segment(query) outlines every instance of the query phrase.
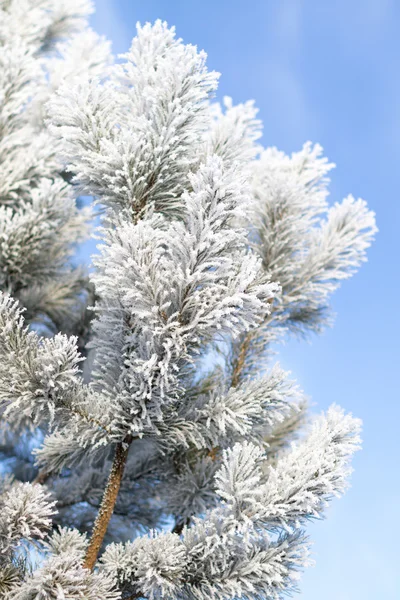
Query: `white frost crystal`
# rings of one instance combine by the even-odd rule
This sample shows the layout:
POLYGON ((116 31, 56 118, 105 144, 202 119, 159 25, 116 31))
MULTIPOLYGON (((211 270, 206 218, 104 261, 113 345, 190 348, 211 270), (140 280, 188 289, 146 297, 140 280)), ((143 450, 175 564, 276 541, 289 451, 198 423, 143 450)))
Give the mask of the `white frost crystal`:
MULTIPOLYGON (((252 102, 235 106, 228 97, 221 106, 212 100, 219 76, 207 70, 205 54, 176 38, 174 29, 159 21, 139 27, 129 51, 113 64, 106 42, 87 29, 88 2, 0 0, 0 398, 9 441, 21 422, 41 427, 46 436, 34 453, 52 497, 39 485, 4 479, 0 497, 0 595, 18 600, 109 600, 142 597, 194 600, 240 598, 278 600, 296 587, 300 571, 309 564, 308 545, 303 529, 309 519, 323 517, 328 501, 346 491, 352 453, 360 447, 360 422, 335 405, 316 419, 307 418, 304 394, 278 365, 268 365, 270 344, 290 332, 319 331, 329 320, 329 297, 339 284, 358 270, 377 227, 364 201, 349 196, 341 204, 328 205, 328 164, 319 146, 308 143, 292 156, 260 145, 261 125, 252 102), (91 359, 82 379, 79 338, 72 336, 82 281, 68 262, 73 244, 85 234, 85 216, 75 205, 76 194, 92 196, 102 215, 99 252, 93 261, 94 317, 89 327, 91 359), (113 497, 112 516, 95 570, 84 568, 92 544, 88 535, 105 489, 113 497), (41 565, 33 570, 19 559, 33 543, 44 553, 41 565), (32 324, 37 314, 56 323, 54 336, 43 337, 32 324), (172 516, 176 524, 172 532, 164 531, 172 516), (119 462, 110 463, 117 443, 119 462), (54 510, 57 527, 49 533, 54 510)), ((104 502, 94 528, 108 514, 104 502)))

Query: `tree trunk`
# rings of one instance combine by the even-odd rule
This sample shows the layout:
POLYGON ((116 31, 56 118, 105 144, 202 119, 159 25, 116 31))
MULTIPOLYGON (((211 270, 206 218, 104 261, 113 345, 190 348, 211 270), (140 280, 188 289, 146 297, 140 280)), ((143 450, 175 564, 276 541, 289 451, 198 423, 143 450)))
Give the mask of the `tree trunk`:
POLYGON ((112 516, 122 480, 132 438, 130 435, 125 441, 117 444, 114 459, 98 514, 95 521, 92 534, 85 558, 84 566, 89 569, 92 570, 96 562, 98 554, 104 539, 111 516, 112 516))

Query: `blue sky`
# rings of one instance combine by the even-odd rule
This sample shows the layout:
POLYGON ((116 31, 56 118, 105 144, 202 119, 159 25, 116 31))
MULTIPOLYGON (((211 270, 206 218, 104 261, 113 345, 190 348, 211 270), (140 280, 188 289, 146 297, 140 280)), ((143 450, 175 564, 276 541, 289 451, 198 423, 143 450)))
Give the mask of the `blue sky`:
POLYGON ((228 0, 147 0, 140 2, 125 0, 96 0, 97 11, 92 20, 93 28, 111 38, 115 54, 126 51, 135 32, 135 23, 163 19, 176 26, 179 37, 208 51, 210 67, 222 73, 218 96, 229 95, 237 102, 251 98, 256 100, 264 126, 264 145, 275 145, 288 152, 298 150, 306 140, 322 143, 328 157, 338 165, 332 176, 332 202, 350 193, 365 198, 376 213, 380 231, 369 253, 369 262, 335 294, 333 305, 337 315, 334 328, 308 343, 291 341, 280 351, 280 361, 294 374, 319 411, 335 401, 364 420, 364 450, 357 455, 351 489, 344 498, 333 503, 326 520, 310 526, 317 565, 304 575, 298 597, 305 600, 396 600, 400 599, 399 536, 400 478, 398 441, 400 437, 399 385, 398 381, 400 326, 398 310, 400 286, 399 269, 400 78, 400 3, 395 0, 228 0))

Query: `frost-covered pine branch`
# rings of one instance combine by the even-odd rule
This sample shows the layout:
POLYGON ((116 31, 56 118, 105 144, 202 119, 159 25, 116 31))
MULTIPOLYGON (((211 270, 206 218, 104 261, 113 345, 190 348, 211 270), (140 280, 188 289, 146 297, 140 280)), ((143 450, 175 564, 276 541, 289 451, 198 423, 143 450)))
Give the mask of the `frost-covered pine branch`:
POLYGON ((44 123, 44 105, 61 83, 82 73, 100 74, 109 58, 108 44, 88 29, 86 17, 91 10, 91 4, 85 0, 66 2, 51 0, 7 0, 0 4, 0 180, 0 201, 1 289, 19 300, 27 310, 26 316, 32 321, 39 320, 55 330, 73 331, 79 321, 85 289, 84 274, 71 263, 75 245, 86 235, 88 212, 77 210, 75 191, 63 180, 63 166, 57 153, 58 147, 44 123))
MULTIPOLYGON (((31 110, 47 138, 51 134, 55 168, 44 182, 28 182, 18 193, 25 211, 17 216, 5 206, 0 226, 15 233, 16 240, 0 251, 0 264, 18 260, 29 291, 48 275, 65 269, 59 213, 53 218, 51 210, 66 209, 62 227, 74 229, 77 216, 62 194, 91 196, 102 209, 99 254, 94 258, 91 282, 96 294, 88 349, 92 354, 84 382, 79 366, 82 358, 77 339, 66 330, 48 338, 33 329, 29 304, 12 288, 4 288, 0 300, 0 401, 9 419, 26 418, 46 428, 47 434, 34 453, 55 503, 54 529, 40 543, 42 558, 39 567, 13 570, 17 556, 9 559, 5 568, 10 598, 97 598, 105 600, 143 597, 180 599, 279 598, 296 588, 299 573, 308 563, 307 520, 323 516, 328 502, 346 490, 352 453, 359 448, 360 422, 335 406, 316 419, 308 417, 305 395, 278 364, 269 365, 267 348, 288 332, 319 331, 325 322, 330 294, 359 267, 375 231, 374 217, 363 201, 350 197, 331 208, 327 202, 327 174, 331 168, 320 147, 309 144, 290 157, 260 145, 261 126, 253 102, 237 106, 227 97, 221 106, 213 100, 219 76, 207 70, 205 54, 176 38, 174 29, 159 21, 139 27, 130 50, 104 70, 109 61, 107 48, 80 21, 82 3, 74 3, 66 20, 56 17, 55 3, 40 2, 54 22, 29 33, 37 48, 34 60, 59 44, 47 63, 50 75, 31 110), (35 217, 37 239, 29 234, 30 216, 47 185, 52 186, 47 217, 35 217), (68 21, 82 31, 68 41, 56 42, 68 21), (63 64, 69 80, 64 84, 55 65, 63 64), (68 182, 52 193, 61 172, 68 182), (83 53, 87 66, 74 67, 75 60, 83 53), (42 248, 51 243, 52 251, 42 256, 42 248)), ((31 139, 20 123, 15 130, 30 143, 31 139)))
MULTIPOLYGON (((52 335, 60 331, 78 336, 82 352, 89 333, 88 324, 90 317, 86 307, 92 300, 93 291, 84 268, 76 264, 74 257, 77 244, 87 237, 91 211, 87 208, 79 209, 74 187, 70 185, 58 153, 58 144, 51 136, 44 121, 46 115, 45 104, 61 83, 88 73, 100 75, 110 60, 109 44, 89 29, 87 19, 93 8, 88 0, 4 0, 0 5, 0 290, 12 296, 25 309, 24 318, 45 335, 52 335)), ((18 437, 29 434, 31 427, 30 418, 22 418, 16 413, 10 413, 6 422, 1 418, 1 436, 4 453, 15 456, 16 461, 26 470, 34 465, 18 456, 18 437)))
POLYGON ((51 519, 55 512, 54 508, 55 502, 50 499, 49 495, 41 486, 17 482, 10 477, 1 479, 0 486, 0 506, 1 510, 0 529, 0 595, 3 599, 10 590, 15 590, 24 576, 27 569, 29 543, 33 543, 44 538, 51 525, 51 519))

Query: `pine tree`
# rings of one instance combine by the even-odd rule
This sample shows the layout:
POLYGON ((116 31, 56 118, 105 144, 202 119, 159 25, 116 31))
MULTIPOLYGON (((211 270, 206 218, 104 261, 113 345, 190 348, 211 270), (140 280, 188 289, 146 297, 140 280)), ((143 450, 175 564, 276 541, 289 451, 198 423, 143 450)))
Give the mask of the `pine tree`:
MULTIPOLYGON (((0 290, 11 296, 25 309, 24 316, 26 322, 46 336, 60 332, 77 335, 82 353, 89 332, 88 321, 91 315, 86 309, 93 293, 92 288, 84 269, 74 263, 75 246, 87 236, 91 209, 79 210, 75 192, 58 154, 58 143, 50 134, 44 122, 44 107, 50 96, 62 82, 88 72, 94 75, 102 71, 109 60, 109 45, 88 28, 87 17, 91 10, 90 4, 82 0, 63 2, 56 0, 1 0, 0 8, 0 290)), ((32 457, 20 440, 29 436, 31 422, 19 413, 9 413, 7 420, 1 419, 0 441, 2 454, 13 460, 16 474, 23 479, 30 478, 34 472, 32 457)))
MULTIPOLYGON (((272 358, 277 342, 288 335, 321 331, 330 320, 329 297, 339 284, 357 270, 376 230, 374 216, 363 201, 350 197, 330 207, 328 203, 329 164, 318 145, 307 144, 292 156, 260 145, 261 125, 252 102, 235 106, 228 97, 221 105, 213 100, 219 75, 206 69, 206 54, 176 38, 174 29, 159 21, 139 27, 129 52, 108 67, 108 47, 87 30, 82 3, 61 2, 31 2, 53 23, 44 27, 41 19, 17 34, 31 50, 28 59, 57 73, 55 85, 48 74, 39 94, 29 91, 20 105, 24 121, 14 124, 17 137, 38 161, 37 138, 27 124, 31 103, 47 154, 6 198, 0 226, 5 230, 32 208, 43 184, 58 190, 44 197, 55 211, 71 206, 64 230, 45 212, 46 234, 37 227, 37 243, 46 258, 34 253, 21 233, 14 245, 20 262, 31 261, 24 287, 3 286, 0 303, 0 395, 6 420, 27 420, 47 433, 34 452, 41 473, 34 484, 5 478, 0 493, 1 589, 4 597, 28 600, 47 598, 101 600, 137 598, 278 598, 296 588, 299 572, 310 563, 305 526, 310 519, 323 517, 328 501, 346 491, 352 454, 360 447, 360 421, 335 406, 316 418, 309 418, 304 394, 272 358), (93 197, 102 214, 99 251, 89 280, 95 291, 94 315, 85 349, 92 353, 90 378, 82 378, 82 351, 75 331, 77 287, 56 298, 64 318, 58 322, 49 308, 32 311, 32 289, 76 276, 70 269, 71 243, 78 241, 85 216, 75 210, 75 199, 81 194, 93 197), (87 63, 71 68, 82 51, 73 42, 53 41, 69 35, 73 26, 84 32, 87 63), (54 335, 46 335, 34 325, 38 311, 53 322, 54 335), (40 550, 40 563, 36 568, 29 563, 33 545, 40 550), (61 19, 55 8, 67 11, 61 19), (59 73, 64 64, 69 77, 59 73)), ((13 26, 22 2, 2 2, 2 12, 13 26)), ((1 35, 3 56, 14 42, 9 25, 1 35)), ((20 158, 9 158, 18 170, 20 158)), ((4 109, 6 124, 12 113, 4 109)))

